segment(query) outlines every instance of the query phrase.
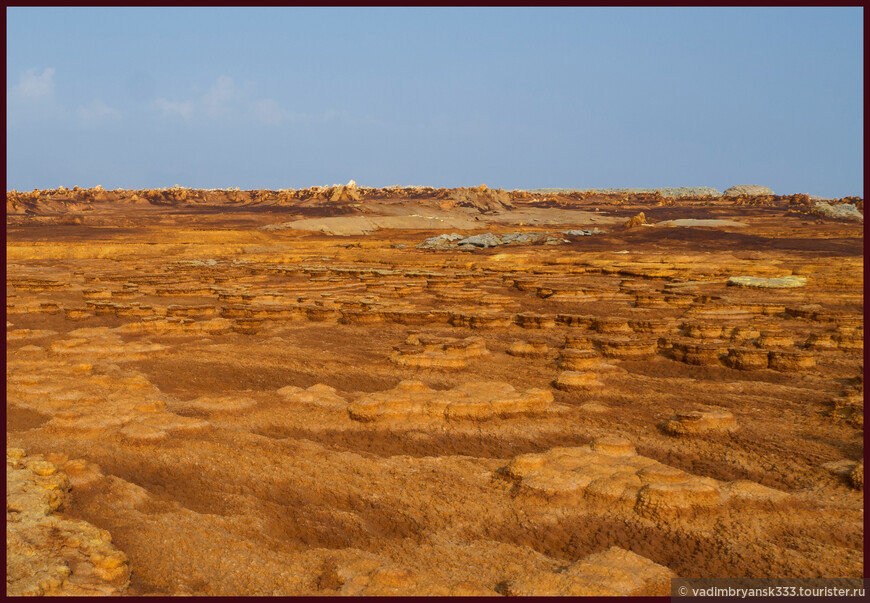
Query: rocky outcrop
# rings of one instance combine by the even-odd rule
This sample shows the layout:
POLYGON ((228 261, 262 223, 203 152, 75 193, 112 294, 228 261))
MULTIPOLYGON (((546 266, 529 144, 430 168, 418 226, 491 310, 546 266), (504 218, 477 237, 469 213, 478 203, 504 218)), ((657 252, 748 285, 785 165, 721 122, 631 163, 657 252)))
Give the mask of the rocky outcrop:
POLYGON ((635 332, 629 324, 628 320, 623 318, 606 316, 599 316, 591 320, 591 328, 599 333, 608 334, 627 334, 635 332))
POLYGON ((70 489, 70 479, 55 464, 38 455, 28 455, 21 449, 7 447, 7 596, 113 596, 122 594, 129 588, 130 568, 126 555, 114 547, 109 533, 83 521, 66 519, 61 515, 70 489))
POLYGON ((334 203, 349 202, 355 202, 361 200, 361 195, 359 190, 355 181, 351 180, 347 185, 339 185, 334 187, 327 192, 328 197, 330 202, 334 203))
POLYGON ((740 370, 760 370, 768 368, 769 354, 767 350, 755 348, 744 347, 742 348, 729 348, 728 355, 724 360, 725 364, 732 368, 740 370))
POLYGON ((479 337, 471 337, 463 339, 434 337, 410 334, 405 345, 396 347, 389 359, 401 367, 414 368, 465 369, 468 359, 475 358, 489 354, 483 339, 479 337))
POLYGON ((863 222, 863 215, 856 206, 848 203, 834 204, 830 204, 826 202, 820 202, 814 204, 809 211, 812 214, 823 217, 852 221, 863 222))
POLYGON ((554 382, 554 386, 558 389, 565 391, 584 391, 598 388, 604 385, 597 377, 595 373, 591 371, 562 371, 554 382))
POLYGON ((771 196, 775 194, 771 189, 765 186, 757 185, 736 185, 724 190, 722 194, 725 197, 752 196, 771 196))
POLYGON ((363 422, 430 419, 445 420, 471 420, 478 421, 519 414, 545 412, 553 400, 552 393, 535 388, 520 393, 507 383, 493 382, 479 382, 467 383, 450 390, 436 391, 417 381, 403 381, 395 389, 361 396, 348 405, 348 413, 353 420, 363 422))
POLYGON ((551 315, 530 313, 521 313, 514 316, 514 322, 519 326, 526 329, 546 329, 553 328, 556 324, 556 317, 551 315))
POLYGON ((592 339, 595 347, 600 350, 602 355, 606 358, 629 360, 640 360, 653 358, 656 354, 658 350, 657 340, 646 338, 618 337, 596 337, 592 339))
POLYGON ((794 276, 787 276, 775 278, 766 278, 747 276, 733 276, 728 279, 727 284, 733 286, 766 288, 790 288, 803 287, 807 281, 806 277, 794 276))
POLYGON ((623 225, 624 228, 627 229, 635 228, 640 226, 648 224, 645 214, 641 212, 627 220, 623 225))
POLYGON ((577 237, 582 236, 590 236, 600 234, 605 234, 605 231, 597 228, 590 229, 572 229, 564 231, 561 231, 561 234, 577 237))
POLYGON ((417 248, 426 249, 441 249, 452 248, 455 247, 449 244, 462 239, 466 237, 457 233, 451 233, 449 234, 444 234, 429 238, 417 245, 417 248))
POLYGON ((499 189, 495 190, 487 188, 484 184, 479 187, 475 188, 459 188, 451 191, 449 198, 461 207, 470 207, 476 209, 482 213, 498 212, 514 208, 510 193, 499 189))
POLYGON ((731 432, 736 429, 737 424, 732 413, 726 410, 718 409, 709 409, 678 413, 666 423, 665 429, 669 434, 681 436, 697 435, 715 432, 731 432))
POLYGON ((849 481, 853 487, 859 490, 863 490, 863 458, 849 474, 849 481))
POLYGON ((724 341, 718 340, 710 340, 706 343, 697 343, 689 341, 678 341, 671 341, 672 346, 671 348, 674 359, 687 364, 699 366, 712 365, 718 365, 721 356, 728 353, 728 349, 724 341))
POLYGON ((549 346, 544 342, 517 341, 511 344, 507 350, 507 354, 520 357, 538 357, 547 355, 549 351, 549 346))
POLYGON ((769 353, 769 368, 780 371, 789 372, 797 372, 806 370, 815 367, 815 358, 811 352, 797 351, 771 350, 769 353))
POLYGON ((596 350, 589 348, 585 349, 569 348, 561 349, 558 361, 559 366, 568 371, 588 371, 596 368, 603 363, 602 357, 596 350))
POLYGON ((574 448, 553 448, 547 452, 517 456, 503 471, 504 477, 514 482, 520 493, 545 500, 554 505, 577 504, 599 505, 660 520, 677 517, 686 517, 696 513, 711 514, 730 503, 766 501, 776 503, 789 499, 787 493, 748 482, 722 482, 709 478, 696 476, 638 454, 630 441, 620 437, 608 436, 594 440, 592 445, 574 448))

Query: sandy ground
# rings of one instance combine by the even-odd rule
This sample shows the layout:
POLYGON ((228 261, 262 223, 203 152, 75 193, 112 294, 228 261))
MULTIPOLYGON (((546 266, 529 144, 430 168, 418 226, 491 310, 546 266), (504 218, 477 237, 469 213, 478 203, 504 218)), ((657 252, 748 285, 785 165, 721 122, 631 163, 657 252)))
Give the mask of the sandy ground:
POLYGON ((701 227, 742 227, 747 226, 747 224, 731 220, 724 220, 710 219, 706 220, 702 219, 679 219, 663 221, 656 224, 660 226, 701 227))
MULTIPOLYGON (((430 208, 417 208, 412 206, 404 209, 409 212, 419 211, 424 213, 408 213, 404 215, 364 215, 309 218, 264 226, 269 230, 287 229, 316 232, 333 235, 362 235, 385 229, 429 230, 434 229, 472 230, 484 228, 488 225, 545 226, 559 227, 568 225, 585 226, 596 226, 623 223, 623 219, 584 211, 543 208, 518 209, 492 215, 482 215, 475 212, 465 216, 455 212, 437 211, 430 208)), ((701 225, 743 225, 732 222, 714 220, 712 224, 694 224, 695 220, 672 225, 682 226, 701 225)), ((372 212, 385 210, 372 208, 372 212)))

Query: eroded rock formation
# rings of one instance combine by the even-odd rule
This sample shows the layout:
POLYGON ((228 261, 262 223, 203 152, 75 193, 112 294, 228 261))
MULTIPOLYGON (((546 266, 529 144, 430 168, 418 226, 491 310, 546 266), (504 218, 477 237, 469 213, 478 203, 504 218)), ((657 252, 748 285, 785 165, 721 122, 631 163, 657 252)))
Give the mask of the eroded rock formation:
POLYGON ((7 550, 7 596, 109 596, 123 594, 129 585, 130 569, 126 555, 113 546, 110 534, 83 521, 66 519, 61 515, 71 486, 66 473, 40 455, 28 455, 21 449, 7 447, 7 550))

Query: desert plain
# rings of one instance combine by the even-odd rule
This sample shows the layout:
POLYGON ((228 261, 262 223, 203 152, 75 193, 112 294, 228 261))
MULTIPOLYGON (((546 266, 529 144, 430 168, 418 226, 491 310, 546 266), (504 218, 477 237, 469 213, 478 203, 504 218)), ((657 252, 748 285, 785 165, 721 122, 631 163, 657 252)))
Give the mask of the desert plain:
POLYGON ((487 188, 359 187, 354 184, 281 191, 59 189, 7 194, 7 595, 623 595, 668 594, 672 577, 862 577, 863 567, 863 199, 819 202, 804 195, 777 196, 750 189, 728 195, 663 196, 660 192, 508 191, 487 188))

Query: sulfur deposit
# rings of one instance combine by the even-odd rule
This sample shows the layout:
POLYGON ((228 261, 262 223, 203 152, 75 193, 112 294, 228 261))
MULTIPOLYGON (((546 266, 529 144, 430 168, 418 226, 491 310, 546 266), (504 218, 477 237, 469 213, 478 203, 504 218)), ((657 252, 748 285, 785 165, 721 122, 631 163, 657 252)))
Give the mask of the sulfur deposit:
POLYGON ((753 487, 748 490, 740 483, 722 483, 716 480, 696 476, 638 454, 630 441, 619 437, 605 437, 594 440, 589 446, 574 448, 554 448, 546 453, 523 455, 516 458, 505 468, 504 475, 517 483, 519 493, 540 497, 555 504, 609 505, 611 509, 625 508, 643 516, 658 518, 696 512, 711 513, 731 500, 738 500, 747 496, 777 502, 786 501, 788 494, 775 490, 753 487))
POLYGON ((395 389, 361 397, 347 406, 350 417, 357 421, 411 420, 420 418, 448 420, 482 420, 522 413, 542 412, 548 408, 553 400, 552 392, 540 389, 532 389, 522 394, 506 383, 468 383, 449 391, 436 391, 417 381, 403 381, 395 389))
POLYGON ((127 557, 113 546, 110 534, 86 522, 64 518, 62 514, 71 486, 66 473, 40 455, 28 455, 21 449, 7 447, 7 596, 71 596, 116 595, 123 594, 129 585, 130 569, 127 557))
POLYGON ((408 339, 405 346, 397 346, 389 358, 400 367, 452 369, 466 367, 468 359, 484 356, 489 353, 482 338, 478 337, 472 337, 463 339, 422 337, 412 334, 408 339))
POLYGON ((367 187, 353 182, 295 190, 63 188, 7 194, 7 595, 247 596, 499 596, 667 595, 671 577, 863 577, 863 260, 862 199, 835 200, 818 216, 807 197, 742 186, 723 196, 713 189, 508 191, 492 186, 451 189, 421 186, 367 187))

